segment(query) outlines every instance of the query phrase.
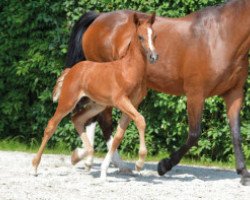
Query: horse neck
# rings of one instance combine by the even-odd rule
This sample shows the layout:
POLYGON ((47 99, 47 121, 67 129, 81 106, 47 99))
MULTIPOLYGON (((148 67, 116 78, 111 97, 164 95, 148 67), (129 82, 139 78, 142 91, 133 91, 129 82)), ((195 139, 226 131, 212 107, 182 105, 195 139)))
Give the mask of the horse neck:
POLYGON ((129 63, 127 67, 126 65, 126 70, 134 71, 135 74, 138 74, 138 72, 141 76, 146 70, 146 56, 144 51, 138 38, 136 32, 131 39, 131 40, 126 57, 126 61, 129 63))

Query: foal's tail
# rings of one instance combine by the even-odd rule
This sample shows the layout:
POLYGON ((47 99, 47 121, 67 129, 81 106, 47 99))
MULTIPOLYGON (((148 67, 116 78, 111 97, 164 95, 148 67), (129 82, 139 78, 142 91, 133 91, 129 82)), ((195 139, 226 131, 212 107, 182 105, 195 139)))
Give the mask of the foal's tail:
POLYGON ((71 68, 66 68, 61 74, 59 78, 57 80, 56 85, 55 85, 52 93, 53 101, 54 102, 58 101, 59 97, 60 97, 62 85, 65 77, 68 73, 70 69, 71 68))
POLYGON ((75 24, 72 30, 68 46, 68 50, 66 58, 66 65, 64 65, 68 68, 71 67, 78 62, 84 60, 86 60, 82 46, 82 39, 83 35, 91 24, 91 23, 100 15, 92 11, 89 11, 80 17, 80 18, 75 24))

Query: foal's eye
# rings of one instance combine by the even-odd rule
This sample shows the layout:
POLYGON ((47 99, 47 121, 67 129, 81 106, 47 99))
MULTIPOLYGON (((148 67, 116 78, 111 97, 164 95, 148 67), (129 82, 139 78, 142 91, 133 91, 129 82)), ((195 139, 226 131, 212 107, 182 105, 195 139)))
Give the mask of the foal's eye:
POLYGON ((143 37, 139 35, 138 37, 140 41, 143 41, 145 39, 143 37))
POLYGON ((153 38, 154 41, 157 37, 157 36, 156 34, 153 38))

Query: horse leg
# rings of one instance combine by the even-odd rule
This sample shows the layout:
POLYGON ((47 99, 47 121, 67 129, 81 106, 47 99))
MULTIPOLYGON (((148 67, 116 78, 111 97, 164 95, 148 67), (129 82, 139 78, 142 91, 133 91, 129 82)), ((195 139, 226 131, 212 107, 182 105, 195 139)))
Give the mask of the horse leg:
POLYGON ((229 121, 234 149, 234 151, 236 159, 236 172, 242 176, 241 181, 242 185, 250 185, 250 174, 247 170, 245 162, 241 144, 240 125, 240 110, 242 105, 243 97, 243 89, 241 88, 237 88, 225 94, 223 97, 225 101, 227 110, 227 114, 229 121))
MULTIPOLYGON (((110 150, 113 140, 112 133, 113 129, 112 124, 112 107, 109 107, 106 109, 101 113, 99 115, 97 119, 98 122, 103 133, 104 138, 106 141, 107 146, 108 150, 110 150)), ((129 173, 131 173, 131 169, 128 168, 124 162, 123 162, 118 153, 118 150, 116 149, 112 158, 112 162, 115 166, 115 167, 119 168, 119 171, 129 173)))
POLYGON ((56 111, 52 118, 50 119, 46 128, 44 132, 44 136, 42 140, 42 143, 35 157, 33 158, 32 163, 33 166, 35 171, 35 175, 37 175, 37 170, 39 163, 40 163, 42 154, 45 148, 47 143, 54 133, 58 125, 63 118, 64 117, 73 109, 76 103, 77 99, 73 97, 71 98, 73 99, 64 102, 67 102, 67 104, 61 103, 59 99, 59 102, 56 111))
MULTIPOLYGON (((82 142, 82 146, 81 148, 77 147, 72 153, 71 157, 71 161, 72 165, 76 165, 77 163, 83 159, 84 159, 87 154, 87 152, 84 146, 83 140, 82 142)), ((92 146, 94 146, 94 140, 95 132, 96 122, 90 122, 92 123, 86 126, 85 125, 86 131, 86 133, 88 138, 91 145, 92 146)), ((76 124, 74 124, 74 121, 73 123, 75 127, 78 126, 80 130, 77 131, 79 135, 80 139, 81 134, 84 130, 84 125, 78 121, 75 121, 76 124), (78 124, 79 122, 79 125, 76 125, 78 124)), ((80 115, 81 112, 83 115, 82 111, 78 113, 76 113, 76 115, 80 115)))
POLYGON ((183 156, 184 156, 189 149, 196 144, 200 135, 201 130, 200 126, 202 113, 204 104, 204 99, 202 96, 196 95, 188 96, 187 97, 187 109, 188 113, 189 129, 189 134, 186 142, 180 149, 173 153, 170 157, 170 159, 166 158, 161 160, 158 164, 158 173, 159 175, 163 175, 168 171, 172 169, 172 167, 178 164, 183 156))
POLYGON ((102 162, 101 169, 101 180, 106 180, 107 173, 107 169, 108 169, 110 163, 115 151, 116 151, 124 136, 125 131, 130 121, 130 119, 127 115, 123 114, 122 114, 121 118, 119 121, 116 133, 115 132, 114 138, 112 142, 112 144, 108 152, 105 157, 104 161, 102 162))
MULTIPOLYGON (((136 161, 135 169, 138 171, 140 171, 144 165, 146 154, 147 156, 147 151, 145 143, 145 131, 146 125, 144 117, 139 113, 135 107, 128 98, 124 97, 117 103, 117 107, 130 118, 134 121, 138 130, 139 134, 140 143, 139 154, 139 159, 140 160, 136 161)), ((137 100, 136 101, 136 107, 138 106, 141 101, 143 97, 143 95, 137 100)))
MULTIPOLYGON (((97 104, 91 104, 85 109, 80 112, 79 112, 72 117, 72 120, 75 127, 84 145, 84 151, 82 157, 88 156, 87 157, 87 159, 85 163, 85 167, 89 170, 91 168, 93 160, 94 149, 93 147, 94 139, 93 137, 90 141, 88 136, 84 130, 84 125, 87 121, 89 119, 93 117, 105 109, 105 107, 97 104)), ((72 156, 71 158, 74 158, 74 152, 72 156)))

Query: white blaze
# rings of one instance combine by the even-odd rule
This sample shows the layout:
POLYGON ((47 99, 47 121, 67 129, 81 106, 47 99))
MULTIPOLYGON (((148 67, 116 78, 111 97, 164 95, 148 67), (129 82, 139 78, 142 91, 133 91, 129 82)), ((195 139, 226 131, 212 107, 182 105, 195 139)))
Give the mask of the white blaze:
POLYGON ((152 40, 152 34, 153 32, 151 28, 147 28, 148 36, 148 44, 151 51, 154 51, 155 48, 154 48, 152 40))

